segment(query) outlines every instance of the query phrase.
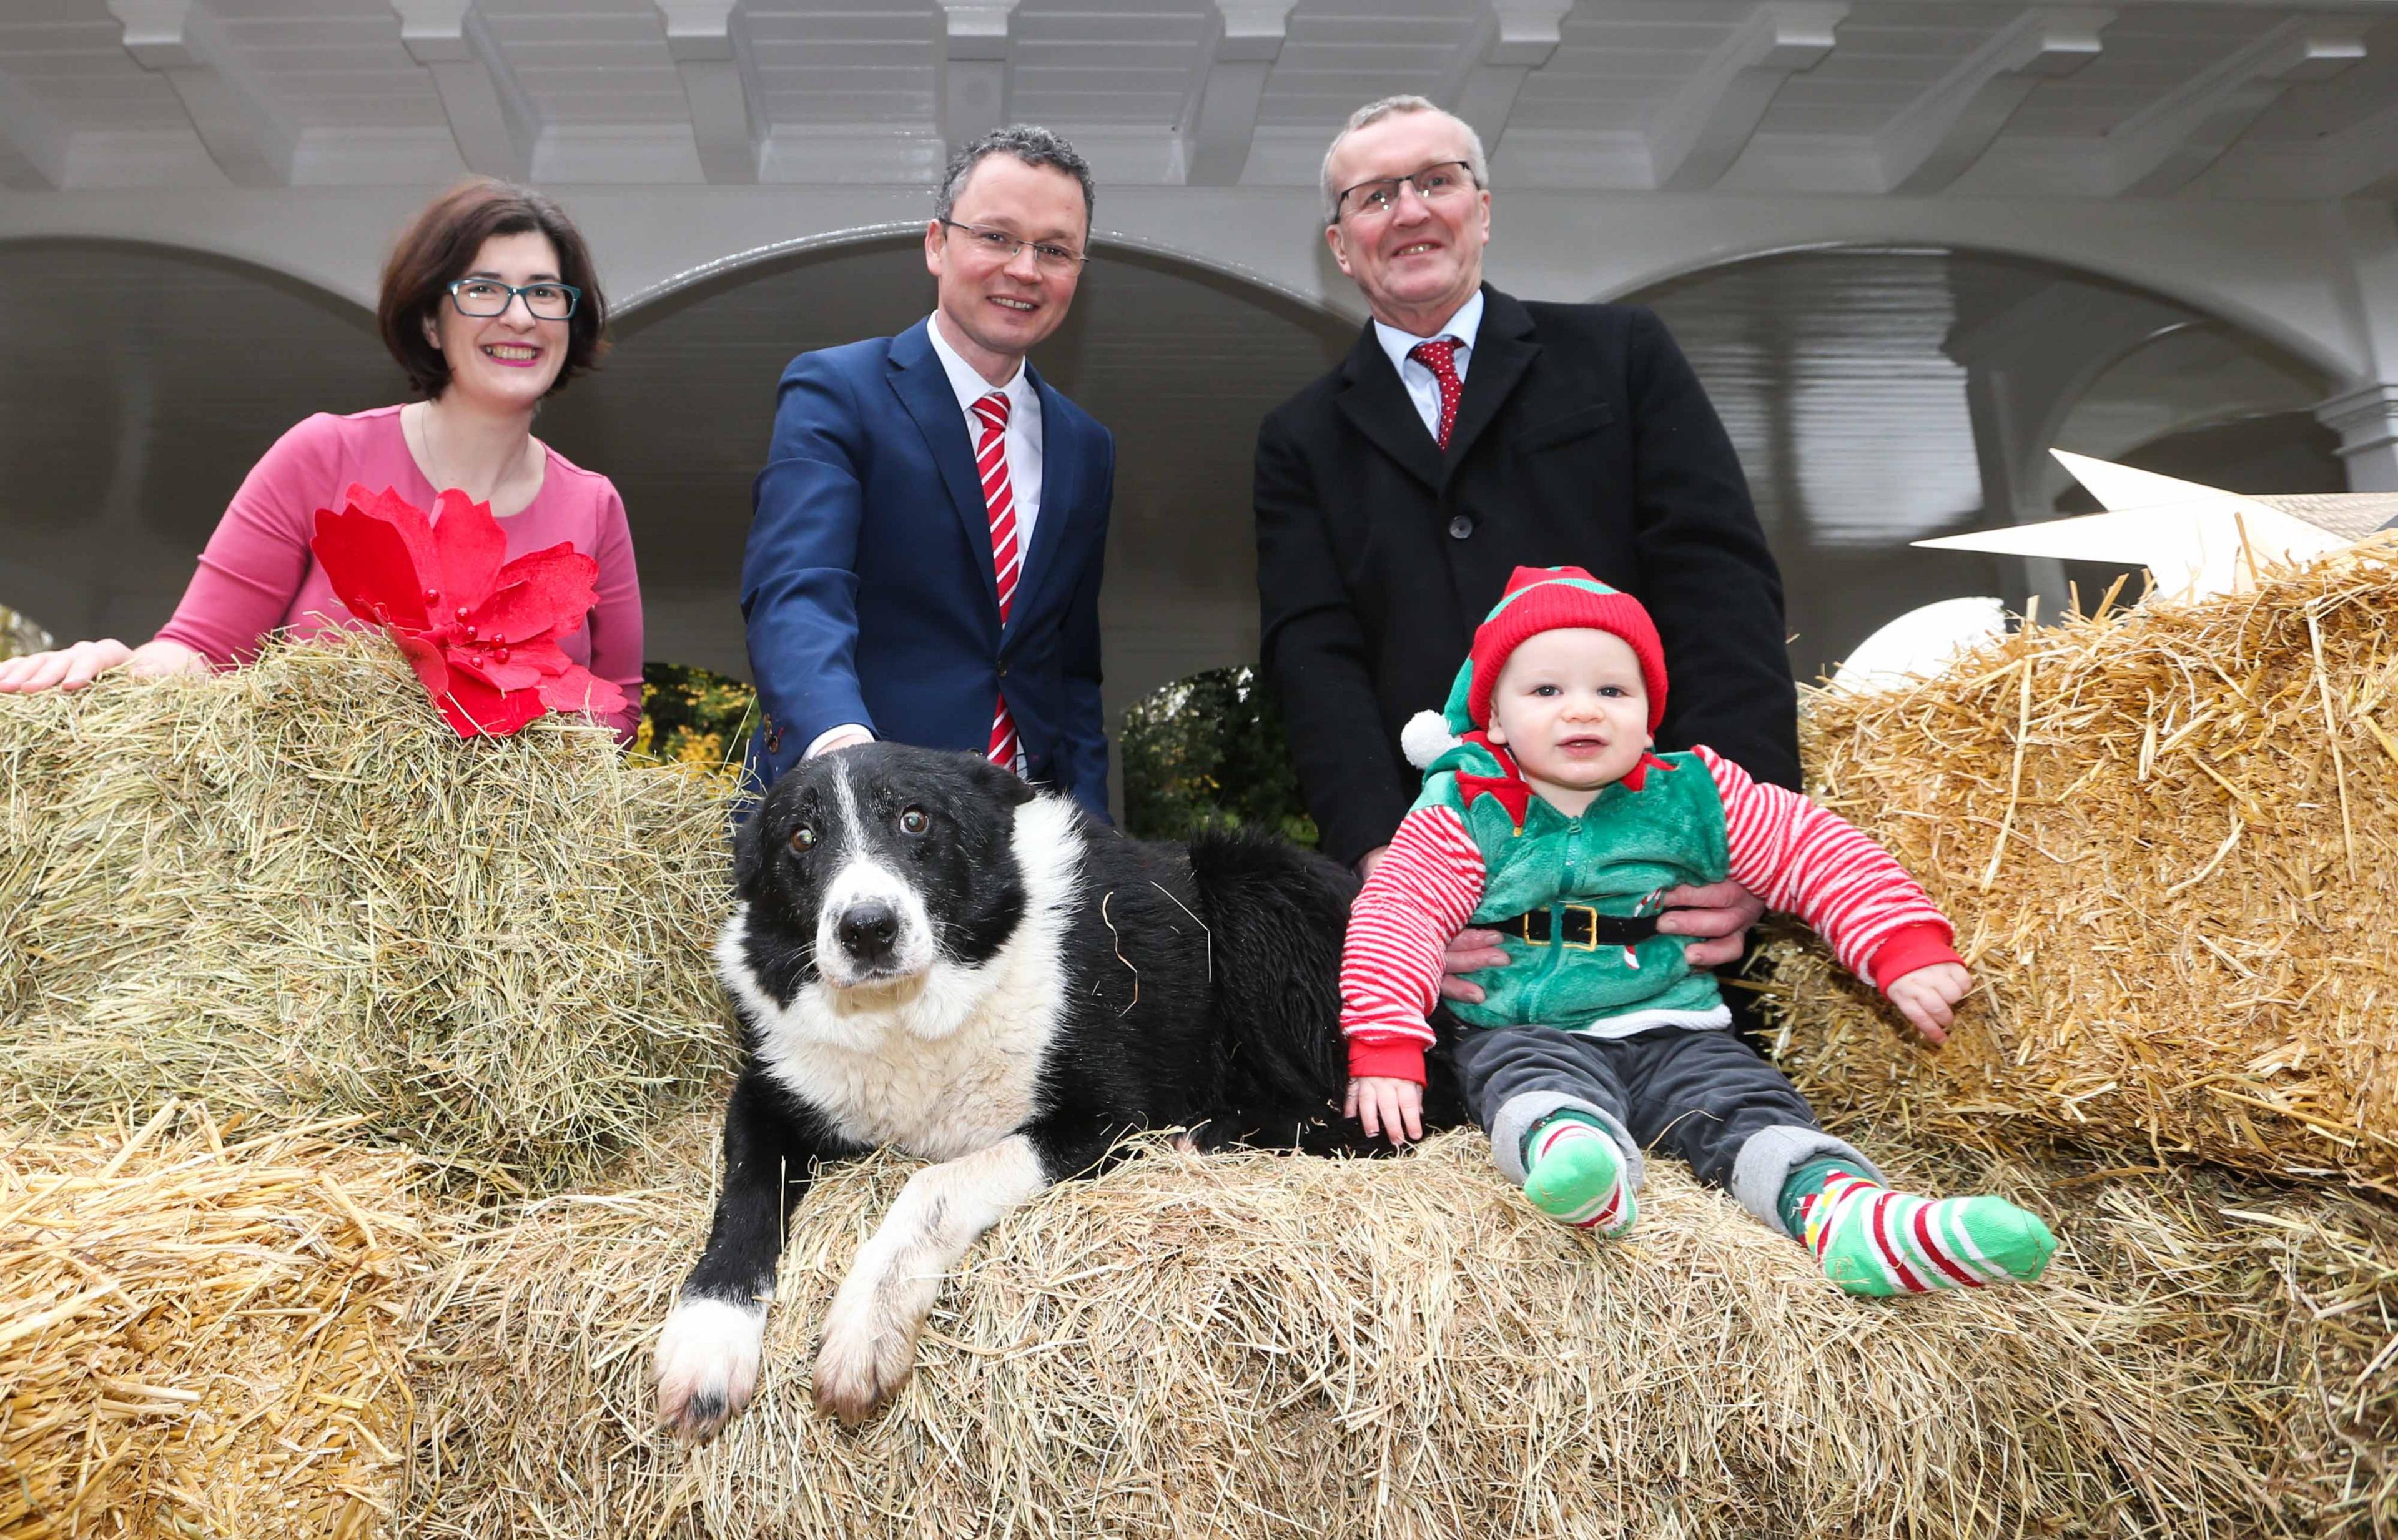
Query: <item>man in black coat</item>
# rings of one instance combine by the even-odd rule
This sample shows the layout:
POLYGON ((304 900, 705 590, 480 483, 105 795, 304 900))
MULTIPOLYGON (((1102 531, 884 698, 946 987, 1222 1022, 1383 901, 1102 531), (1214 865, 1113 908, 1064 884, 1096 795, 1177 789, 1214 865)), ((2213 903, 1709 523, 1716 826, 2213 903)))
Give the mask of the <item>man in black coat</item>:
MULTIPOLYGON (((1397 746, 1400 728, 1416 711, 1440 709, 1475 631, 1516 565, 1578 565, 1643 601, 1656 620, 1674 686, 1657 740, 1662 750, 1704 742, 1762 780, 1797 789, 1796 691, 1786 664, 1781 585, 1731 445, 1689 364, 1653 313, 1633 306, 1523 303, 1481 282, 1491 206, 1482 148, 1469 126, 1421 98, 1400 97, 1362 108, 1327 153, 1324 175, 1329 247, 1375 317, 1346 360, 1269 415, 1260 426, 1255 481, 1263 669, 1284 703, 1297 770, 1327 854, 1368 871, 1421 785, 1397 746)), ((1691 953, 1703 966, 1731 961, 1762 904, 1731 884, 1675 895, 1683 906, 1661 929, 1712 939, 1691 953)))

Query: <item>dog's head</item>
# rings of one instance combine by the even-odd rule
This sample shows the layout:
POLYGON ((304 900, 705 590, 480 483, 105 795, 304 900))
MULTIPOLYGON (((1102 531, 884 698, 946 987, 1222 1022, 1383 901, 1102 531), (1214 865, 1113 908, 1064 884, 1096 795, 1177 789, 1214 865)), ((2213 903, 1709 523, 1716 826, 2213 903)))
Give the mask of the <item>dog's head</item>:
POLYGON ((767 926, 797 949, 777 994, 817 979, 837 990, 903 984, 943 962, 973 966, 988 960, 1014 932, 1026 898, 1012 842, 1016 809, 1035 794, 1020 778, 975 755, 877 741, 802 762, 778 779, 736 841, 735 885, 752 926, 767 926))

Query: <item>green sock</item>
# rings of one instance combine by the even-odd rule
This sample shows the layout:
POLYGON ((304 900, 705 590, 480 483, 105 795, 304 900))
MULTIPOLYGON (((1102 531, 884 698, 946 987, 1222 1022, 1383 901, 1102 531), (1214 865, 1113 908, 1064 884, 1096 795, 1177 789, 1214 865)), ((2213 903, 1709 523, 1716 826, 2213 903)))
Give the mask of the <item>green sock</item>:
POLYGON ((1844 1173, 1854 1162, 1828 1156, 1812 1160, 1793 1169, 1786 1179, 1779 1196, 1777 1207, 1786 1233, 1796 1238, 1805 1235, 1805 1213, 1808 1201, 1817 1196, 1834 1177, 1844 1173))
POLYGON ((1826 1277, 1852 1295, 1886 1296, 2038 1278, 2055 1250, 2055 1240, 2040 1218, 1999 1197, 1980 1196, 1934 1200, 1900 1193, 1850 1171, 1837 1160, 1818 1160, 1795 1170, 1781 1195, 1781 1212, 1798 1215, 1793 1229, 1816 1254, 1826 1277))
POLYGON ((1563 1223, 1613 1238, 1629 1231, 1637 1218, 1637 1201, 1623 1180, 1624 1165, 1610 1132, 1597 1118, 1578 1111, 1560 1110, 1537 1124, 1525 1135, 1522 1151, 1527 1172, 1524 1192, 1536 1208, 1563 1223))

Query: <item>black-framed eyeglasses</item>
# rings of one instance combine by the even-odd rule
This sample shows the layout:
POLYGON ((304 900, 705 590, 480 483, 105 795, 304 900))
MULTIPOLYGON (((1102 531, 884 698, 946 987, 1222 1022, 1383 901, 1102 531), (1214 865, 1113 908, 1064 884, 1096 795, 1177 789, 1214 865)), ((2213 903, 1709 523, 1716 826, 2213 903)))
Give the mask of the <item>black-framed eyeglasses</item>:
POLYGON ((1073 271, 1088 260, 1085 253, 1058 244, 1027 240, 1002 230, 965 223, 944 218, 937 221, 947 228, 963 232, 968 242, 985 250, 1003 263, 1010 262, 1028 246, 1033 250, 1037 264, 1052 271, 1061 273, 1073 271))
POLYGON ((1437 203, 1479 187, 1467 162, 1449 161, 1428 166, 1408 176, 1366 182, 1343 190, 1336 199, 1332 217, 1327 223, 1337 223, 1344 215, 1385 215, 1396 207, 1402 185, 1412 185, 1425 203, 1437 203))
POLYGON ((578 306, 582 290, 575 286, 551 280, 516 287, 492 278, 465 278, 447 285, 453 305, 461 315, 476 318, 491 318, 504 315, 516 298, 522 297, 529 314, 540 320, 563 320, 571 317, 578 306))

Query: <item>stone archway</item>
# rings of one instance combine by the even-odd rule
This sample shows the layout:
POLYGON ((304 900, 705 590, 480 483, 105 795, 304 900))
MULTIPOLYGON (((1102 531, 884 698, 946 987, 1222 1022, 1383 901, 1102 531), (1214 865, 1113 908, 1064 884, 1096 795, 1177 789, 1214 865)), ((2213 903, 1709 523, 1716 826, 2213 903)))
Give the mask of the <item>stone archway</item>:
MULTIPOLYGON (((2117 573, 1909 547, 1911 540, 2054 515, 2071 480, 2045 454, 2051 444, 2111 459, 2189 429, 2257 415, 2278 418, 2286 453, 2257 442, 2257 430, 2218 439, 2227 479, 2242 465, 2305 466, 2310 478, 2339 478, 2329 438, 2305 413, 2336 386, 2324 369, 2238 323, 2095 273, 1981 249, 1853 246, 1774 253, 1696 270, 1627 298, 1657 308, 1690 356, 1734 440, 1785 580, 1793 669, 1803 682, 1818 678, 1882 623, 1933 600, 1998 593, 2018 610, 2037 591, 2042 615, 2057 615, 2072 591, 2091 602, 2117 573)), ((2179 475, 2203 471, 2185 445, 2179 475)))
MULTIPOLYGON (((1154 686, 1203 669, 1254 660, 1257 639, 1249 465, 1260 416, 1344 354, 1356 328, 1275 290, 1157 250, 1100 243, 1066 324, 1033 358, 1045 376, 1108 425, 1118 438, 1117 480, 1102 607, 1110 718, 1154 686)), ((762 463, 780 371, 795 353, 902 330, 930 312, 933 294, 912 229, 810 247, 701 272, 689 285, 627 305, 607 366, 546 411, 540 431, 563 452, 611 475, 626 497, 641 561, 650 655, 747 676, 736 588, 752 480, 762 463)))
POLYGON ((144 641, 171 613, 191 575, 195 560, 252 463, 285 430, 314 411, 349 412, 402 399, 405 385, 377 339, 372 315, 349 302, 281 274, 222 257, 168 246, 112 240, 41 239, 0 243, 0 353, 10 364, 0 379, 0 602, 27 611, 59 639, 108 635, 144 641))

